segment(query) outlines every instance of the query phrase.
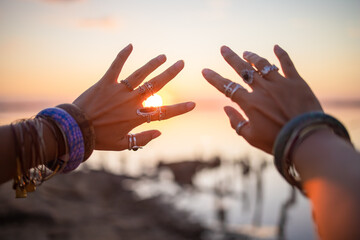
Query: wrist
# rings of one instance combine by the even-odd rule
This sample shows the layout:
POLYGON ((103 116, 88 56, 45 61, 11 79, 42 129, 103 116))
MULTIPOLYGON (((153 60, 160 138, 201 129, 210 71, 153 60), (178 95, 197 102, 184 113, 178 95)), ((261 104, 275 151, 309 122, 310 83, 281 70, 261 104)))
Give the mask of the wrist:
MULTIPOLYGON (((281 130, 278 135, 274 144, 273 155, 274 153, 274 163, 279 172, 289 184, 294 186, 303 192, 302 185, 302 176, 300 176, 298 170, 295 166, 293 161, 294 153, 305 140, 320 130, 319 134, 323 132, 332 132, 348 142, 350 142, 350 137, 345 127, 335 118, 322 112, 310 112, 298 116, 288 122, 281 130)), ((319 152, 318 145, 322 145, 322 141, 316 141, 313 146, 315 151, 319 152)), ((312 150, 309 154, 315 154, 312 150)), ((325 148, 320 151, 327 151, 325 148)))
POLYGON ((334 134, 332 130, 328 128, 324 128, 317 131, 312 134, 305 139, 294 151, 292 156, 292 160, 295 167, 297 171, 301 177, 301 181, 303 185, 311 178, 323 168, 326 164, 326 159, 325 162, 321 162, 323 158, 318 155, 330 150, 328 144, 332 141, 340 137, 334 134))

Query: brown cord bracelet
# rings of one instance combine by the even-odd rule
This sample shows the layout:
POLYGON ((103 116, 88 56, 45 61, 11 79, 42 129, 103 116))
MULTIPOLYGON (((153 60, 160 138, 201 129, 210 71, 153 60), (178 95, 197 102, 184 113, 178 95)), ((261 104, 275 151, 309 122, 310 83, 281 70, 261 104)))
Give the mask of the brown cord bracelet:
POLYGON ((57 107, 63 109, 73 117, 79 126, 81 130, 83 137, 85 149, 84 157, 83 162, 84 162, 89 158, 93 151, 95 147, 95 131, 91 121, 86 115, 79 107, 74 104, 61 104, 55 107, 57 107))

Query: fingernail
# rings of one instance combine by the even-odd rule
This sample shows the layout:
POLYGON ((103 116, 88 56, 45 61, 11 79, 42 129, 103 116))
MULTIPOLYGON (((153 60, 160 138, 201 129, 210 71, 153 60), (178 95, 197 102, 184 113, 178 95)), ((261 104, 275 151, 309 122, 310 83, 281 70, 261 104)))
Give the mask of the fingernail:
POLYGON ((279 50, 279 45, 275 44, 277 45, 274 45, 274 50, 275 52, 279 50))
POLYGON ((249 56, 251 52, 247 51, 244 51, 243 54, 244 59, 245 58, 249 56))
POLYGON ((230 49, 230 48, 226 46, 222 46, 221 49, 221 53, 223 54, 225 54, 229 53, 230 49))
POLYGON ((166 60, 166 56, 163 54, 160 55, 156 58, 161 62, 165 62, 166 60))
POLYGON ((175 63, 175 67, 179 68, 184 66, 184 61, 182 60, 180 60, 175 63))
POLYGON ((203 75, 207 76, 210 72, 210 70, 208 69, 203 69, 202 72, 203 75))
POLYGON ((193 109, 195 109, 193 108, 197 105, 193 102, 188 102, 186 105, 186 110, 189 111, 193 109))
POLYGON ((161 134, 161 132, 157 131, 158 132, 154 132, 152 135, 152 139, 154 139, 160 136, 161 134))
POLYGON ((280 51, 284 51, 280 46, 276 44, 274 47, 274 52, 277 53, 280 51))
POLYGON ((225 106, 224 109, 225 113, 229 116, 230 107, 229 106, 225 106))
POLYGON ((124 48, 127 49, 132 48, 132 44, 130 43, 124 48))

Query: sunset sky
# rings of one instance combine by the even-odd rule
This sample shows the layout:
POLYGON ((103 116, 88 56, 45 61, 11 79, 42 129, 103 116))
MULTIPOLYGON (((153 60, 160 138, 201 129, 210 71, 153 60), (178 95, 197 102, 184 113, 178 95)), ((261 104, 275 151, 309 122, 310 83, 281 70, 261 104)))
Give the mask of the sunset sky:
POLYGON ((161 91, 165 96, 165 104, 179 101, 214 98, 221 97, 201 76, 201 68, 208 67, 233 80, 240 80, 221 57, 219 49, 223 45, 227 45, 240 54, 246 50, 253 51, 279 65, 272 51, 273 45, 278 44, 288 51, 301 74, 320 97, 358 97, 360 90, 360 0, 305 0, 301 1, 287 0, 256 0, 250 1, 232 0, 107 0, 0 0, 0 99, 73 99, 101 77, 113 60, 118 51, 130 43, 135 47, 119 78, 124 78, 155 56, 165 53, 169 60, 154 73, 159 73, 179 59, 185 60, 185 69, 161 91))

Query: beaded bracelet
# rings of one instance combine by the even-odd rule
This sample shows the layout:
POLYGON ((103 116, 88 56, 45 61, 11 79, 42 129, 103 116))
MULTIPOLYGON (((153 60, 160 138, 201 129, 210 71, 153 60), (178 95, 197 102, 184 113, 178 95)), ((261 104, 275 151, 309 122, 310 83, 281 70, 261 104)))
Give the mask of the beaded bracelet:
POLYGON ((326 129, 330 129, 337 135, 351 143, 350 137, 345 127, 335 118, 322 112, 309 112, 296 117, 289 121, 280 131, 275 141, 273 149, 274 163, 279 172, 289 184, 296 187, 306 195, 302 188, 300 176, 297 173, 294 165, 292 161, 292 155, 296 148, 309 136, 316 131, 326 128, 326 129))
POLYGON ((72 116, 75 120, 79 126, 81 130, 84 142, 85 151, 84 156, 83 162, 87 160, 89 158, 93 151, 95 147, 95 132, 92 123, 87 116, 79 107, 74 104, 62 104, 55 107, 60 108, 64 110, 72 116))
POLYGON ((84 153, 85 151, 83 138, 81 130, 79 126, 73 117, 67 112, 60 108, 48 108, 41 111, 37 114, 37 117, 45 116, 50 118, 59 124, 59 126, 65 134, 68 147, 69 151, 69 159, 67 163, 62 172, 65 173, 69 172, 75 169, 80 165, 84 158, 84 153))

